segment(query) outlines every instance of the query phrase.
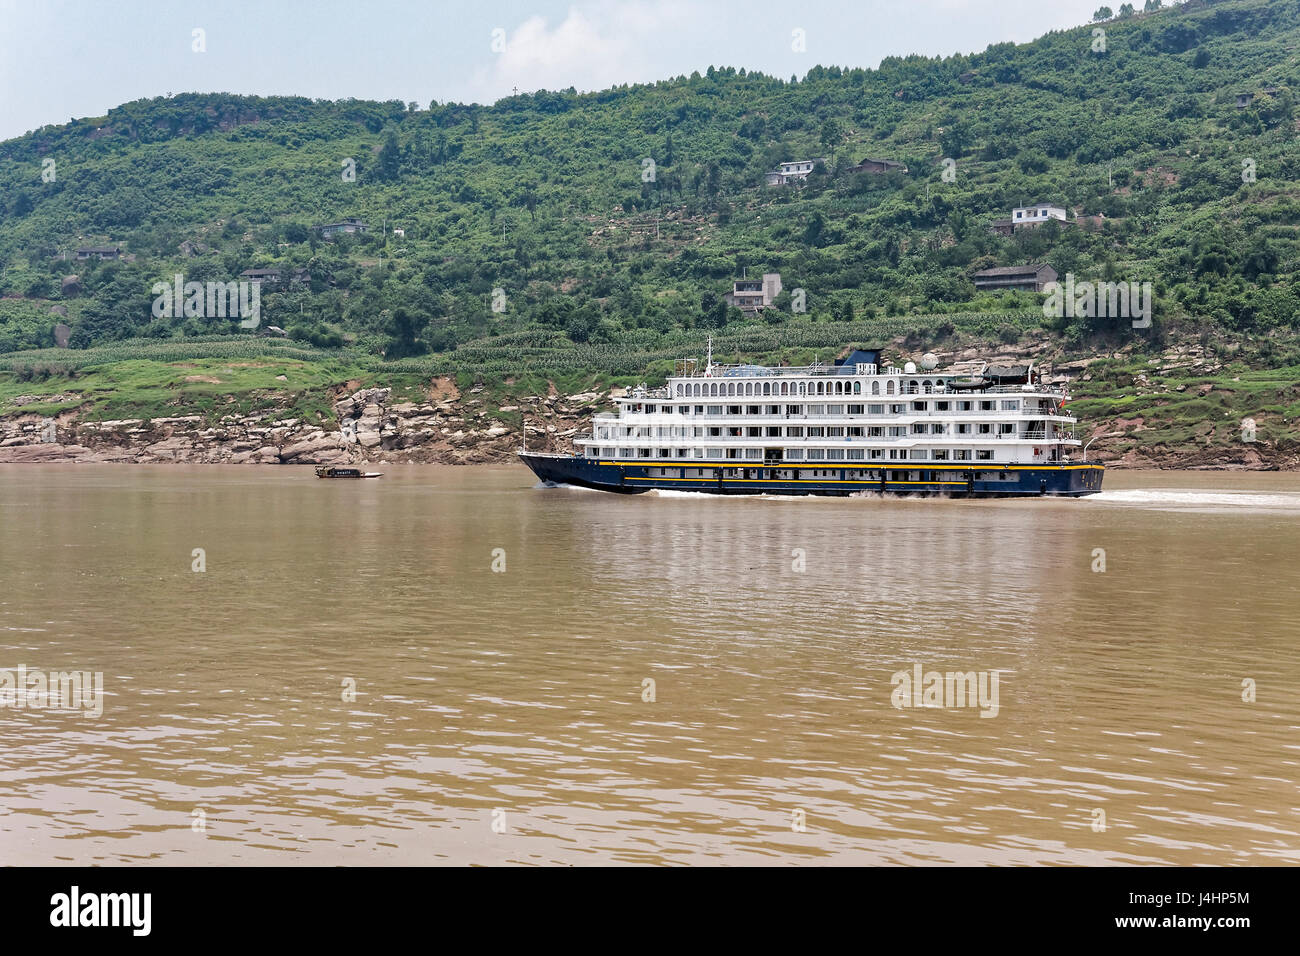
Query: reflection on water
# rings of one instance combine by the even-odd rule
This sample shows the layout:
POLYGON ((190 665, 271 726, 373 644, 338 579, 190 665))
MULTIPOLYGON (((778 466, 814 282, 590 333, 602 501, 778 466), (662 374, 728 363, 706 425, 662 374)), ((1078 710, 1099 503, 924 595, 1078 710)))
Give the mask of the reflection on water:
POLYGON ((1296 652, 1300 481, 1291 475, 1109 474, 1104 494, 1085 500, 730 499, 703 495, 623 496, 535 486, 526 468, 389 468, 380 482, 320 482, 308 468, 0 466, 0 666, 105 672, 104 716, 0 708, 0 862, 520 862, 1299 863, 1300 662, 1296 652), (1001 706, 992 720, 969 708, 894 708, 890 676, 919 662, 925 670, 999 673, 1001 706), (207 571, 191 571, 194 549, 203 549, 207 571))

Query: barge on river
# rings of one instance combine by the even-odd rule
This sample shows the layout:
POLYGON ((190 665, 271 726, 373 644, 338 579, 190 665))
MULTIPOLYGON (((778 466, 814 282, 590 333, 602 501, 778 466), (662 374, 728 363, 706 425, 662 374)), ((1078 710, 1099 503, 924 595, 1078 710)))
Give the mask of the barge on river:
POLYGON ((1032 365, 937 371, 930 355, 920 371, 909 361, 902 369, 882 363, 880 350, 856 349, 832 364, 801 367, 715 364, 682 362, 663 388, 637 388, 616 400, 618 412, 596 414, 591 433, 576 437, 572 455, 520 451, 520 457, 542 481, 624 493, 666 489, 726 494, 847 495, 858 493, 935 494, 955 497, 1082 496, 1100 492, 1105 466, 1078 456, 1077 419, 1067 413, 1068 392, 1063 384, 1048 384, 1032 365))

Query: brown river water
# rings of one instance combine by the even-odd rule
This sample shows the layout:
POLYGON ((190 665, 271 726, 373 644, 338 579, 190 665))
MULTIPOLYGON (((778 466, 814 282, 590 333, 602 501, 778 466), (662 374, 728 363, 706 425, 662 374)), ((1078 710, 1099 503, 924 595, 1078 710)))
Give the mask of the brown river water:
POLYGON ((525 467, 385 466, 379 481, 318 481, 309 467, 0 465, 0 672, 101 673, 102 691, 17 701, 0 696, 0 864, 625 864, 629 863, 1298 864, 1300 852, 1300 474, 1109 473, 1103 494, 1083 500, 733 499, 690 494, 624 496, 536 485, 525 467), (974 673, 971 700, 943 674, 974 673))

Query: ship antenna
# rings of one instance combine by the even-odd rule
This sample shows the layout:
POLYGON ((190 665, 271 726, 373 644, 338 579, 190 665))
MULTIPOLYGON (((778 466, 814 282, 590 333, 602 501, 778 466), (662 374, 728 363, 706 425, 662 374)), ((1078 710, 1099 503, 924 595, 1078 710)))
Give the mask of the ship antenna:
POLYGON ((710 374, 713 366, 712 359, 712 337, 711 333, 707 338, 706 374, 710 374))

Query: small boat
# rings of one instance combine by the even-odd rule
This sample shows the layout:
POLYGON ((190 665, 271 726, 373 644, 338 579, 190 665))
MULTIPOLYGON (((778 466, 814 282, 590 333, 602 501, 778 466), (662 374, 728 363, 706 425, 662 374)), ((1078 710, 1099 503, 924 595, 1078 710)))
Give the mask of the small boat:
POLYGON ((321 478, 350 479, 373 478, 381 477, 382 473, 363 472, 354 468, 343 468, 331 466, 319 466, 315 468, 316 477, 321 478))

